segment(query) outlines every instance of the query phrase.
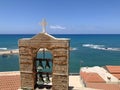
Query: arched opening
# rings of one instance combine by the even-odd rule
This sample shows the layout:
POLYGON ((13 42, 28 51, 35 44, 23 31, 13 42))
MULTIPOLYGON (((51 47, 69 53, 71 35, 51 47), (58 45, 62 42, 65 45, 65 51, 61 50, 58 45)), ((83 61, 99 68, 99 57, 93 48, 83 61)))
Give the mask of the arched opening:
POLYGON ((36 76, 35 74, 36 78, 36 81, 35 79, 36 83, 35 88, 40 88, 38 89, 47 88, 51 88, 52 86, 52 69, 53 63, 52 65, 53 59, 51 58, 53 58, 52 54, 48 49, 44 48, 40 48, 37 53, 37 55, 35 61, 35 66, 36 76))

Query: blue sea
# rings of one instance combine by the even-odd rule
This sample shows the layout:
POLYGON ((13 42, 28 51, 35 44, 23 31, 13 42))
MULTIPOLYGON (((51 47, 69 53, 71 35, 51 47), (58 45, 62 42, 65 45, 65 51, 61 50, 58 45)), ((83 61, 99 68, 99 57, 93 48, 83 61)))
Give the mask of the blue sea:
MULTIPOLYGON (((80 67, 89 66, 97 66, 114 65, 120 65, 120 34, 63 34, 57 35, 52 35, 58 38, 69 38, 70 40, 70 45, 71 49, 70 53, 69 68, 69 72, 72 73, 79 73, 80 67)), ((5 50, 9 50, 18 49, 18 40, 22 38, 30 38, 34 36, 34 34, 24 34, 20 35, 14 34, 6 35, 2 34, 1 36, 0 34, 0 51, 5 50)), ((0 55, 0 71, 18 71, 19 69, 19 55, 15 54, 17 55, 11 55, 7 57, 4 57, 0 55)))

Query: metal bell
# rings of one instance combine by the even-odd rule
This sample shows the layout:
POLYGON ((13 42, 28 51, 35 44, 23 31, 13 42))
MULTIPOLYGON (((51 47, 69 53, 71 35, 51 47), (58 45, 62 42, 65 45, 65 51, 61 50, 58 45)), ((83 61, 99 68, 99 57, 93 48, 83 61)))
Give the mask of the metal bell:
POLYGON ((39 61, 39 64, 37 68, 37 71, 42 70, 44 68, 41 61, 39 61))
POLYGON ((45 79, 45 83, 48 83, 46 84, 50 83, 49 75, 48 72, 45 79))
POLYGON ((50 65, 48 60, 46 60, 46 64, 45 67, 46 69, 50 69, 50 65))
POLYGON ((44 81, 41 73, 40 76, 38 73, 38 77, 37 84, 40 85, 44 84, 44 81))

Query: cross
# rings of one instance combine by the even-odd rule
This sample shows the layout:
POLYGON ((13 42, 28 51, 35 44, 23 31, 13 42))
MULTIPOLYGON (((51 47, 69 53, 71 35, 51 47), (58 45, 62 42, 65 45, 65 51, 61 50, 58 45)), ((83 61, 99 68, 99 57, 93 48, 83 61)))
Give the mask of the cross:
POLYGON ((45 33, 46 31, 46 27, 47 23, 45 19, 43 19, 40 25, 42 26, 42 32, 45 33))

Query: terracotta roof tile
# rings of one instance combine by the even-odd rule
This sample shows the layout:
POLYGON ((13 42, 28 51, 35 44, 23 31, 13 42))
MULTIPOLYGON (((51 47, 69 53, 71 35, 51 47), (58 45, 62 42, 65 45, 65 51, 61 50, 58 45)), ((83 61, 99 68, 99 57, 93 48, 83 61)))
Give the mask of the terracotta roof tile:
POLYGON ((87 73, 85 72, 80 71, 80 73, 81 77, 84 81, 87 76, 87 73))
POLYGON ((105 90, 120 90, 120 84, 112 84, 100 83, 87 83, 86 86, 90 88, 100 89, 105 90))
POLYGON ((115 73, 113 74, 117 73, 115 74, 120 74, 120 66, 106 66, 106 69, 111 73, 115 73))
POLYGON ((120 74, 111 74, 114 76, 120 80, 120 74))
POLYGON ((96 73, 92 73, 82 72, 81 70, 80 74, 85 83, 88 82, 103 83, 105 83, 105 81, 96 73))
POLYGON ((17 90, 20 86, 20 75, 11 75, 7 76, 0 76, 0 90, 17 90))

